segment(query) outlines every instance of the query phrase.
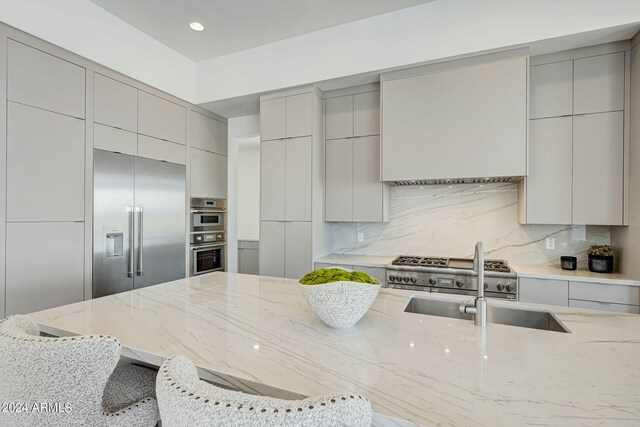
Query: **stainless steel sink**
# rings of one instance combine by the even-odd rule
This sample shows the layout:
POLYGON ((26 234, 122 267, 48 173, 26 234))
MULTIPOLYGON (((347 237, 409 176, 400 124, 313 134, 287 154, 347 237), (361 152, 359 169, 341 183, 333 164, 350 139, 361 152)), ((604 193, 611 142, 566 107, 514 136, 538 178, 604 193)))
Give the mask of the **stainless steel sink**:
MULTIPOLYGON (((554 314, 546 310, 515 307, 510 307, 502 305, 493 305, 489 303, 487 307, 487 322, 492 323, 558 332, 569 333, 570 331, 558 320, 554 314)), ((465 314, 460 311, 461 302, 412 297, 404 311, 412 313, 467 320, 473 320, 473 315, 465 314)))

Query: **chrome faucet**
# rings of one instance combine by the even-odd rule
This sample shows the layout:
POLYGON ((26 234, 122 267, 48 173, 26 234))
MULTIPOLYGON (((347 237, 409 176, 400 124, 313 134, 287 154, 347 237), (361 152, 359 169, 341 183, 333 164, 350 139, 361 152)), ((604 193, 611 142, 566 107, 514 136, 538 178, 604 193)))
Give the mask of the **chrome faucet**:
POLYGON ((468 302, 462 304, 460 307, 460 312, 474 315, 474 322, 476 326, 486 327, 487 317, 487 302, 484 295, 484 254, 482 242, 478 242, 475 247, 474 262, 474 269, 477 279, 477 295, 474 299, 472 305, 468 302))

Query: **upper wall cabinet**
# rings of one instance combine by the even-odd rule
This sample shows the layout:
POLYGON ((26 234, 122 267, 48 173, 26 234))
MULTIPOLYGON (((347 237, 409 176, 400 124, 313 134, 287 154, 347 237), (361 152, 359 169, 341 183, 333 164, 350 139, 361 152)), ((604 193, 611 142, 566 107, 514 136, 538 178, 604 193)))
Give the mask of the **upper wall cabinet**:
POLYGON ((97 73, 94 73, 94 122, 122 129, 133 132, 137 132, 138 128, 138 90, 135 88, 97 73))
POLYGON ((325 104, 326 125, 325 136, 327 140, 364 136, 376 135, 380 134, 380 91, 369 92, 326 99, 325 104))
POLYGON ((625 58, 624 52, 610 54, 578 59, 574 60, 574 114, 583 114, 616 111, 624 110, 624 92, 625 58))
POLYGON ((625 113, 624 109, 625 89, 625 52, 601 54, 588 52, 595 56, 572 58, 558 62, 532 66, 530 75, 531 117, 529 128, 529 169, 527 179, 520 184, 519 222, 529 224, 559 224, 624 225, 626 221, 624 194, 629 183, 625 177, 625 113))
POLYGON ((197 148, 201 150, 211 151, 210 134, 210 122, 212 119, 200 113, 194 111, 190 111, 190 134, 191 148, 197 148))
POLYGON ((538 65, 530 67, 530 91, 529 114, 531 119, 566 116, 572 114, 573 108, 573 61, 564 61, 555 63, 538 65))
POLYGON ((191 113, 191 147, 216 153, 227 156, 227 124, 214 119, 192 110, 191 113))
POLYGON ((9 39, 8 44, 8 78, 7 87, 9 100, 55 112, 79 118, 85 118, 85 69, 62 59, 9 39))
POLYGON ((9 101, 7 119, 7 222, 30 221, 84 221, 85 122, 77 118, 15 103, 9 101))
POLYGON ((526 175, 527 117, 527 86, 528 62, 526 56, 484 63, 405 77, 397 72, 383 77, 382 90, 382 180, 387 181, 405 181, 456 178, 509 177, 526 175))
POLYGON ((325 221, 348 222, 376 222, 389 221, 388 187, 381 182, 380 175, 380 92, 374 91, 326 98, 325 103, 325 217, 325 221))
POLYGON ((313 93, 302 93, 304 94, 291 95, 279 98, 262 100, 260 113, 261 119, 261 140, 263 141, 308 136, 312 135, 313 127, 313 93))
POLYGON ((623 190, 624 186, 623 175, 624 166, 623 113, 619 111, 615 112, 576 116, 573 121, 573 224, 622 225, 623 219, 623 190))
POLYGON ((573 154, 572 149, 572 116, 566 116, 532 120, 529 126, 529 175, 526 181, 526 214, 527 222, 531 224, 572 224, 572 190, 573 186, 572 165, 573 154))
POLYGON ((143 91, 139 91, 138 96, 138 132, 145 135, 185 145, 186 139, 186 108, 177 104, 171 102, 143 91))

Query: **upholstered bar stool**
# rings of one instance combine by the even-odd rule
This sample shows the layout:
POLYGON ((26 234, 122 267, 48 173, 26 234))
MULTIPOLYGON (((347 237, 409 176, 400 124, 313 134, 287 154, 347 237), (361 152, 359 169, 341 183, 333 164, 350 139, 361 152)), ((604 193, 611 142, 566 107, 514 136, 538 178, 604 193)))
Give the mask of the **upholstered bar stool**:
POLYGON ((155 394, 155 372, 143 367, 131 365, 116 366, 120 358, 121 345, 114 337, 99 335, 58 338, 41 337, 36 323, 25 316, 13 316, 0 321, 0 401, 13 405, 8 412, 0 412, 0 426, 102 426, 151 427, 157 424, 159 416, 155 394))
POLYGON ((158 373, 156 390, 163 427, 234 426, 345 426, 353 427, 370 426, 372 421, 372 411, 370 402, 361 396, 353 394, 327 396, 294 401, 252 395, 220 388, 200 380, 195 367, 189 360, 181 356, 176 356, 164 363, 158 373))

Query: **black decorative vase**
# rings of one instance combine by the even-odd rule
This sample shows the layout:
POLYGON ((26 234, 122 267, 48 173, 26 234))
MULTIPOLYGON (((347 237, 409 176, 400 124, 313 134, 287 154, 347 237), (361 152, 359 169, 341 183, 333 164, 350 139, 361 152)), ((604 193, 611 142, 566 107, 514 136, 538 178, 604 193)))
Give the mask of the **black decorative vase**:
POLYGON ((588 267, 591 272, 602 273, 612 273, 614 266, 614 258, 612 255, 608 256, 594 255, 588 255, 588 267))

